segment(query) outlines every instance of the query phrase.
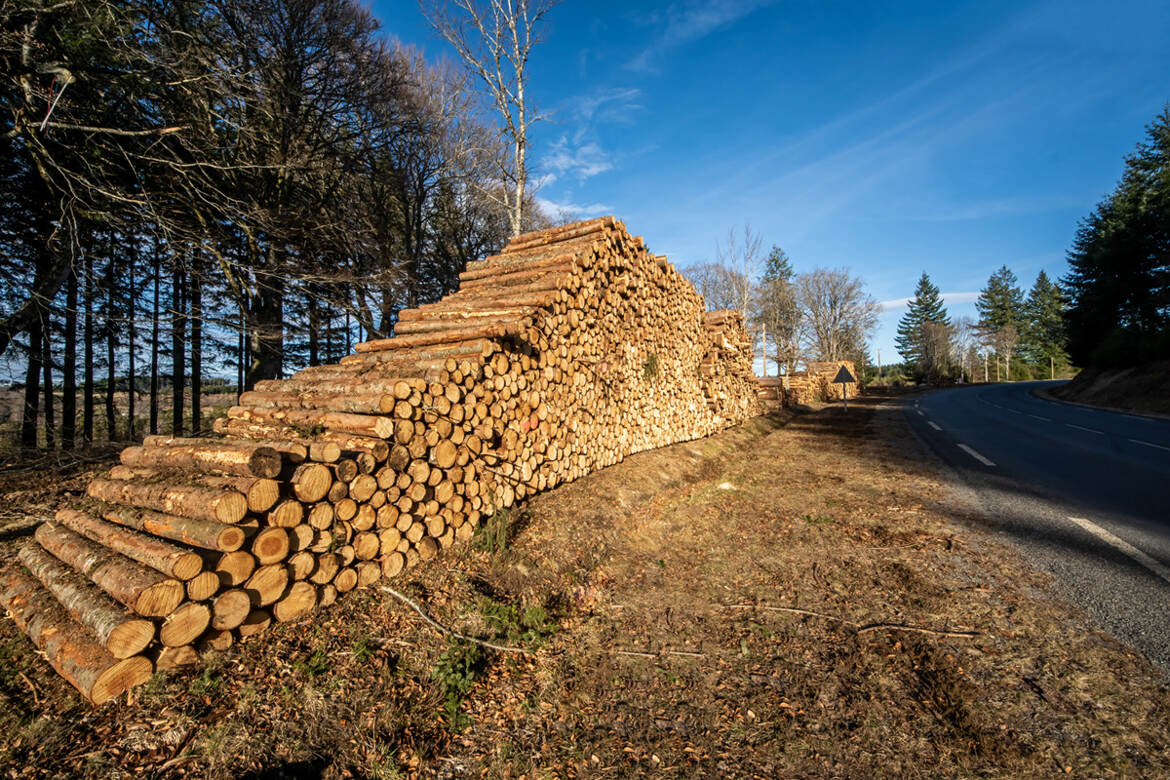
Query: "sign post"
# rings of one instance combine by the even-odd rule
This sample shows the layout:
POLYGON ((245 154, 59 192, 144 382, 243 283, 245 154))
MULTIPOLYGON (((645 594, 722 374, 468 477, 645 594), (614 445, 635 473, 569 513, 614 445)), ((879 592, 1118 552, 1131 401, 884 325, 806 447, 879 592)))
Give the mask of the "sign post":
POLYGON ((856 380, 845 365, 841 365, 839 370, 832 383, 838 383, 842 385, 843 401, 843 408, 847 412, 847 404, 848 384, 857 382, 856 380))

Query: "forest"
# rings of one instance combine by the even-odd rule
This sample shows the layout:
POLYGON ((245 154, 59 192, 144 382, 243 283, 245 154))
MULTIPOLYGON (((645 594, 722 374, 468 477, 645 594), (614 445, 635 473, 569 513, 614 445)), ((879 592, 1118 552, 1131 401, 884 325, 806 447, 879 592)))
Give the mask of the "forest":
POLYGON ((499 249, 510 234, 551 224, 520 187, 524 210, 508 206, 508 147, 462 68, 432 64, 411 48, 388 43, 365 6, 352 0, 69 0, 7 3, 0 7, 0 61, 8 75, 0 88, 0 280, 0 357, 12 390, 0 417, 22 446, 72 446, 97 439, 131 439, 149 431, 200 432, 207 429, 206 395, 217 391, 234 393, 296 367, 337 360, 361 340, 390 334, 399 310, 437 299, 454 288, 465 263, 499 249))

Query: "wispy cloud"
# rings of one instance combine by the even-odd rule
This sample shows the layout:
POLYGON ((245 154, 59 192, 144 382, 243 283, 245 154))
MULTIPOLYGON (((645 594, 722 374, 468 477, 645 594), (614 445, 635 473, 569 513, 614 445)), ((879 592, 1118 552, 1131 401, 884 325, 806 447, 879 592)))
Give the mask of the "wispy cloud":
POLYGON ((642 109, 641 99, 643 94, 642 90, 634 87, 612 87, 596 89, 565 101, 563 109, 576 120, 583 123, 606 122, 626 122, 632 119, 632 114, 642 109))
POLYGON ((571 217, 577 219, 583 219, 611 214, 613 210, 612 206, 602 203, 581 204, 568 201, 561 202, 540 198, 535 200, 543 212, 551 217, 558 218, 571 217))
POLYGON ((598 143, 592 141, 582 142, 575 138, 571 139, 566 135, 562 135, 552 146, 542 162, 543 168, 555 178, 566 177, 575 177, 579 182, 612 169, 613 164, 608 153, 604 151, 598 143))
MULTIPOLYGON (((941 293, 942 300, 948 305, 953 305, 973 302, 977 300, 980 294, 977 290, 972 292, 948 292, 941 293)), ((879 304, 884 311, 895 311, 901 309, 906 308, 912 299, 910 298, 900 298, 880 302, 879 304)))
POLYGON ((664 15, 664 28, 660 36, 625 65, 628 69, 638 71, 652 70, 656 59, 667 51, 702 38, 717 30, 730 25, 760 8, 772 4, 776 0, 693 0, 669 7, 664 15))

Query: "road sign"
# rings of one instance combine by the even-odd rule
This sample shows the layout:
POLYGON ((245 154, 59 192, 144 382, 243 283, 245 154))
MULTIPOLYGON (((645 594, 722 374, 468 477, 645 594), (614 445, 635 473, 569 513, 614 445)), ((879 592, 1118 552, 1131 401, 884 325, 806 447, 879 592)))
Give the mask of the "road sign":
POLYGON ((842 397, 844 410, 847 411, 847 384, 856 382, 856 380, 845 365, 841 365, 839 370, 832 383, 838 383, 842 384, 842 397))
POLYGON ((856 380, 845 365, 842 365, 832 383, 839 383, 843 384, 856 382, 856 380))

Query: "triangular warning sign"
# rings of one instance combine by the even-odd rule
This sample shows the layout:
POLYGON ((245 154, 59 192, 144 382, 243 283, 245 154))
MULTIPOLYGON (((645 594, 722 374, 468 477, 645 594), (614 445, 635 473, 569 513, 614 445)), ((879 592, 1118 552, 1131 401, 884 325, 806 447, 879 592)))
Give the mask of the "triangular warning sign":
POLYGON ((849 371, 845 365, 842 365, 832 383, 854 383, 857 381, 849 371))

